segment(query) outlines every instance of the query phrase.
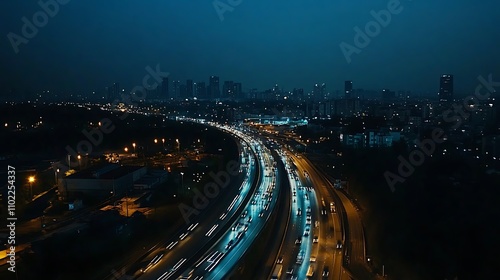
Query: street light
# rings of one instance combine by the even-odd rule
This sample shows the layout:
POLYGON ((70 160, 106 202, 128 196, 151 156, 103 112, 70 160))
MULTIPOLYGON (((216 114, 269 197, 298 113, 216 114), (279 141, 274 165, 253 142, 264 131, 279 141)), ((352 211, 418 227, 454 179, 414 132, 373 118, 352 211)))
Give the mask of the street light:
POLYGON ((132 143, 132 145, 134 149, 134 155, 136 152, 136 143, 132 143))
POLYGON ((30 185, 30 199, 32 200, 33 195, 32 194, 32 185, 35 181, 35 177, 34 176, 30 176, 28 179, 28 181, 30 185))
POLYGON ((176 139, 176 141, 178 148, 178 153, 180 150, 180 144, 179 139, 176 139))
POLYGON ((183 177, 184 173, 182 172, 180 172, 181 176, 181 189, 183 189, 183 177))
POLYGON ((56 184, 58 184, 58 174, 60 171, 59 167, 57 170, 56 168, 55 177, 56 184))
POLYGON ((79 162, 79 168, 81 171, 81 156, 79 155, 78 154, 77 158, 79 162))
POLYGON ((128 147, 125 147, 124 150, 126 152, 128 152, 128 147))
POLYGON ((157 144, 158 142, 158 140, 156 139, 154 139, 154 143, 157 144))
POLYGON ((162 146, 163 144, 163 149, 165 149, 164 143, 165 145, 165 140, 166 139, 162 138, 162 144, 163 142, 162 146))

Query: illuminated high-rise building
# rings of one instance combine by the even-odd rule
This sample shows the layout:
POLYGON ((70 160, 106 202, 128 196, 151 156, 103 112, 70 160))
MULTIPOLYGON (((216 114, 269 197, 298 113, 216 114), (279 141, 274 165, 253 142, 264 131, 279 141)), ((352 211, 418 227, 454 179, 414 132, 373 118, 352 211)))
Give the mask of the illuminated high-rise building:
POLYGON ((453 75, 446 74, 442 74, 440 78, 440 88, 438 96, 439 97, 439 101, 444 102, 452 101, 453 99, 453 75))

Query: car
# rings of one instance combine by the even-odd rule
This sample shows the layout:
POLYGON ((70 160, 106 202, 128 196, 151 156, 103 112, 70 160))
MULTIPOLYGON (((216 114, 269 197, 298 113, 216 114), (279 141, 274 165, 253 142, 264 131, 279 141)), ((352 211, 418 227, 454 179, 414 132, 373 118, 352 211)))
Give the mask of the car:
POLYGON ((296 192, 294 190, 293 195, 294 196, 296 196, 296 192))
POLYGON ((292 275, 294 271, 294 269, 295 268, 291 267, 286 271, 286 274, 292 275))
POLYGON ((300 245, 302 241, 301 242, 301 237, 298 237, 295 242, 295 245, 300 245))
POLYGON ((281 256, 277 259, 277 263, 279 264, 283 263, 283 256, 281 256))
POLYGON ((318 243, 318 236, 314 236, 313 239, 313 243, 318 243))
POLYGON ((339 240, 338 239, 336 246, 337 249, 341 249, 342 247, 342 242, 339 240))
POLYGON ((247 222, 250 223, 251 223, 252 219, 251 215, 250 217, 249 215, 247 222))
POLYGON ((259 214, 259 217, 263 217, 264 213, 262 210, 259 214))
POLYGON ((311 264, 312 263, 316 262, 316 256, 311 256, 310 259, 311 264))
POLYGON ((304 235, 303 233, 304 237, 308 237, 309 236, 309 232, 308 231, 304 231, 304 235))
POLYGON ((232 231, 236 231, 239 226, 240 226, 239 222, 237 223, 232 227, 232 231))
POLYGON ((225 249, 228 250, 233 246, 234 242, 234 240, 232 240, 226 245, 225 249))
POLYGON ((249 211, 245 211, 241 216, 243 218, 245 218, 248 212, 249 211))
POLYGON ((327 266, 325 266, 323 270, 322 276, 324 277, 328 277, 329 275, 329 267, 327 266))

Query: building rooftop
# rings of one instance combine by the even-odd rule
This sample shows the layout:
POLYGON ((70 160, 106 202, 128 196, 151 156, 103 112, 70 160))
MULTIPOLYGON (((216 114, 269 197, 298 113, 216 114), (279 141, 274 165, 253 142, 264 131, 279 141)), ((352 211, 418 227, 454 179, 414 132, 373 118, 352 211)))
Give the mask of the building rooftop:
POLYGON ((65 179, 101 179, 108 180, 120 178, 137 170, 145 167, 141 166, 121 166, 117 164, 105 164, 103 165, 95 166, 81 171, 71 175, 65 179))

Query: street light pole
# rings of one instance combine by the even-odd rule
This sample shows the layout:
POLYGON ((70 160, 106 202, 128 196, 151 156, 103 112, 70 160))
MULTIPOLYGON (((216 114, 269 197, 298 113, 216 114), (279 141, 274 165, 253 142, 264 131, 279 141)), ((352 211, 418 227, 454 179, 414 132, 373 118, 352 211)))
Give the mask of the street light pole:
POLYGON ((30 186, 30 200, 34 199, 33 198, 32 191, 32 185, 35 180, 35 177, 34 176, 30 176, 28 179, 30 186))
POLYGON ((183 177, 184 173, 182 172, 180 172, 181 176, 181 189, 183 189, 183 177))

